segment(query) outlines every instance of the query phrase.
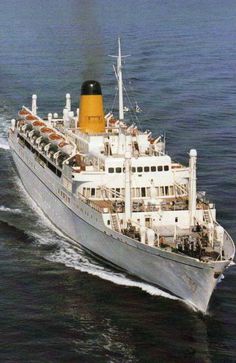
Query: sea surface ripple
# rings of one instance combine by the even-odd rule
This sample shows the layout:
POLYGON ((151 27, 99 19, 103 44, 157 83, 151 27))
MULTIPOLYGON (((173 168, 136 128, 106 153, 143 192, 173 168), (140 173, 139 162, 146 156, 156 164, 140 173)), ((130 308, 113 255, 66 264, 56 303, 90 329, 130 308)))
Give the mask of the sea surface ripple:
POLYGON ((0 60, 0 316, 1 325, 0 342, 0 362, 18 363, 33 362, 131 363, 138 362, 236 362, 236 266, 229 268, 213 295, 206 315, 199 314, 181 301, 150 285, 104 265, 77 247, 72 246, 69 239, 53 226, 26 194, 13 166, 7 138, 7 131, 11 118, 16 117, 18 108, 23 104, 30 105, 32 93, 38 93, 38 113, 43 115, 63 110, 66 92, 71 92, 73 108, 77 108, 81 82, 89 78, 97 79, 102 83, 106 112, 111 109, 116 88, 111 59, 107 55, 117 53, 117 37, 121 36, 124 54, 131 54, 125 60, 125 86, 131 98, 137 101, 143 111, 138 122, 141 128, 150 130, 156 135, 166 133, 168 153, 180 162, 187 163, 189 149, 198 149, 198 188, 207 192, 209 198, 216 203, 218 219, 236 241, 236 163, 236 75, 235 71, 236 3, 232 0, 221 1, 168 0, 164 1, 132 0, 115 2, 111 0, 64 1, 10 0, 1 3, 0 22, 1 55, 0 60))

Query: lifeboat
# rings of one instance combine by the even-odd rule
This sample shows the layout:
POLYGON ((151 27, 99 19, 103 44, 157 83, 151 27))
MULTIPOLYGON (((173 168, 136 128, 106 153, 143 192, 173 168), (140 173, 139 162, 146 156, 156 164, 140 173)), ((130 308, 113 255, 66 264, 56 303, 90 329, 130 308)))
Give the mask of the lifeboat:
POLYGON ((30 114, 30 112, 23 108, 18 112, 18 114, 20 117, 24 117, 30 114))
POLYGON ((61 135, 54 133, 50 134, 49 137, 50 141, 56 144, 58 144, 64 140, 64 139, 61 135))
POLYGON ((73 150, 73 146, 70 144, 64 141, 63 141, 58 144, 58 145, 61 150, 62 151, 67 154, 71 154, 73 150))
POLYGON ((63 142, 59 142, 58 145, 61 149, 62 148, 67 145, 69 144, 65 141, 61 141, 63 142))
POLYGON ((50 128, 46 127, 42 127, 40 130, 41 133, 46 134, 50 134, 54 132, 54 130, 50 128))
POLYGON ((33 123, 33 127, 37 128, 38 129, 42 128, 44 125, 46 128, 46 124, 44 122, 37 120, 36 119, 33 123))
POLYGON ((35 115, 29 114, 27 116, 26 114, 26 118, 25 116, 26 120, 30 121, 37 120, 37 117, 35 115))

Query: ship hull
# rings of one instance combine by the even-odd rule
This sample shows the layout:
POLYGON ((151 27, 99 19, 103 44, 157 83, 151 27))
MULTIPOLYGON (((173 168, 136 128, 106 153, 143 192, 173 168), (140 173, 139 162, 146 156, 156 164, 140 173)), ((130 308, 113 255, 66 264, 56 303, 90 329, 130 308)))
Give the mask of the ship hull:
MULTIPOLYGON (((215 276, 216 268, 214 264, 204 264, 192 259, 163 251, 142 244, 118 233, 102 225, 100 213, 81 201, 80 205, 69 206, 61 199, 58 193, 61 188, 61 180, 51 172, 41 166, 36 162, 33 154, 25 148, 21 148, 13 135, 9 143, 12 150, 13 158, 20 177, 27 192, 53 224, 76 243, 83 246, 87 249, 111 263, 148 282, 156 285, 170 292, 186 301, 194 306, 199 310, 206 312, 209 300, 217 282, 217 278, 215 276)), ((222 273, 229 261, 225 261, 217 264, 217 274, 222 273)))

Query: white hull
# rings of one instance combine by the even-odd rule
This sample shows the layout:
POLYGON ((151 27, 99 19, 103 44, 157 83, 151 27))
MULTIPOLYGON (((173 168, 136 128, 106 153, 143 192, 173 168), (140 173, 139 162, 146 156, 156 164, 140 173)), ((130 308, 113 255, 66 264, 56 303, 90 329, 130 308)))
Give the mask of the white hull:
POLYGON ((34 155, 28 149, 21 146, 17 141, 15 134, 11 134, 9 140, 10 146, 13 153, 13 158, 21 179, 25 188, 28 193, 54 225, 74 241, 113 264, 146 281, 159 286, 189 302, 199 310, 206 312, 209 300, 217 282, 215 272, 221 274, 229 263, 229 261, 212 262, 208 264, 185 256, 175 254, 145 245, 131 239, 112 230, 105 226, 100 213, 81 201, 79 205, 71 193, 70 205, 63 201, 60 192, 64 190, 59 178, 48 169, 43 167, 35 160, 34 155))

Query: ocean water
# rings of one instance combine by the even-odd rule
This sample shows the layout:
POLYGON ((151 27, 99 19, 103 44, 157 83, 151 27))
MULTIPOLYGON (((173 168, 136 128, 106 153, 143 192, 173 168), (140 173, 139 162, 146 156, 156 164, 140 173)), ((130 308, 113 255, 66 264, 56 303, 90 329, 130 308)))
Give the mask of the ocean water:
POLYGON ((132 56, 125 58, 126 88, 142 109, 139 119, 139 125, 152 131, 154 135, 166 133, 167 150, 175 159, 187 163, 190 147, 198 150, 198 186, 216 203, 219 220, 236 241, 236 162, 236 63, 235 59, 236 17, 236 1, 202 0, 121 0, 116 2, 111 0, 10 0, 1 2, 0 27, 0 255, 0 362, 20 363, 31 362, 131 363, 138 362, 236 362, 236 266, 229 268, 213 295, 206 316, 196 312, 181 301, 144 282, 108 268, 85 254, 82 250, 71 247, 68 239, 53 227, 26 194, 13 167, 7 140, 7 130, 11 118, 15 117, 21 104, 30 105, 32 93, 37 93, 39 114, 62 111, 67 91, 71 93, 73 107, 77 108, 81 83, 89 77, 101 81, 107 112, 112 108, 116 88, 112 65, 113 59, 107 55, 117 53, 117 37, 121 36, 123 53, 132 56))

